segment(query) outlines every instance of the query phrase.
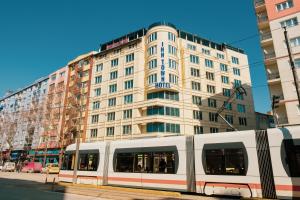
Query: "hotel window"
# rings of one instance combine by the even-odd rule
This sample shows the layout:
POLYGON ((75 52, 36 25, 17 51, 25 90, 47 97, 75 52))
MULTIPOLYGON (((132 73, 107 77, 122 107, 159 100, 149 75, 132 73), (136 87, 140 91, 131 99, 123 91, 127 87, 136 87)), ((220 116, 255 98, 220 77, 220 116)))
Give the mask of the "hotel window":
POLYGON ((221 79, 222 83, 227 84, 229 84, 229 77, 225 76, 221 76, 221 79))
POLYGON ((210 55, 210 53, 211 55, 210 50, 202 48, 202 53, 208 55, 210 55))
POLYGON ((153 59, 149 61, 148 64, 149 69, 153 69, 157 67, 157 59, 153 59))
POLYGON ((176 56, 177 54, 177 48, 171 45, 168 45, 168 53, 176 56))
POLYGON ((103 70, 103 63, 99 64, 97 64, 96 67, 96 72, 99 72, 103 70))
POLYGON ((221 59, 225 59, 225 58, 224 54, 217 53, 217 58, 221 59))
POLYGON ((148 100, 153 99, 159 98, 160 99, 165 99, 179 101, 179 96, 178 92, 164 91, 158 91, 160 92, 155 92, 149 93, 147 94, 147 98, 148 100))
POLYGON ((93 110, 96 110, 100 108, 100 101, 96 101, 94 102, 93 103, 93 107, 92 105, 93 110))
POLYGON ((125 68, 125 76, 127 76, 133 74, 134 70, 134 67, 132 66, 125 68))
POLYGON ((112 71, 114 72, 110 72, 110 80, 117 79, 118 77, 118 71, 112 71))
POLYGON ((197 96, 193 95, 192 98, 192 103, 196 105, 202 105, 202 100, 200 96, 197 96))
POLYGON ((94 96, 96 97, 101 95, 101 88, 96 88, 98 89, 94 89, 94 96))
POLYGON ((298 37, 290 39, 291 48, 292 47, 300 46, 300 37, 298 37))
POLYGON ((237 87, 241 86, 242 84, 241 80, 234 79, 234 86, 237 87))
POLYGON ((300 58, 296 59, 295 58, 294 63, 295 67, 300 68, 300 58))
POLYGON ((167 107, 165 107, 165 115, 170 116, 174 116, 179 117, 180 116, 180 112, 179 108, 167 107))
POLYGON ((170 58, 168 64, 170 69, 177 69, 177 62, 175 60, 171 59, 170 58))
POLYGON ((111 67, 119 66, 118 65, 118 58, 111 60, 111 67))
POLYGON ((209 121, 214 122, 218 122, 218 117, 217 113, 215 113, 209 112, 209 121))
POLYGON ((200 70, 199 69, 191 68, 191 76, 198 77, 200 77, 200 70))
POLYGON ((164 125, 166 124, 159 122, 156 122, 152 123, 147 123, 146 127, 147 133, 156 132, 165 132, 165 127, 164 125))
POLYGON ((124 104, 129 104, 133 102, 133 95, 131 94, 129 95, 125 95, 124 98, 124 104))
POLYGON ((231 95, 231 90, 226 88, 223 88, 223 96, 230 97, 231 95))
POLYGON ((116 97, 108 99, 108 105, 109 107, 114 106, 116 106, 116 97))
POLYGON ((213 68, 213 61, 208 59, 205 59, 205 66, 211 68, 213 68))
POLYGON ((292 27, 298 25, 298 22, 297 17, 292 18, 281 22, 280 23, 282 28, 287 27, 292 27))
POLYGON ((201 91, 201 84, 198 82, 192 81, 191 84, 192 90, 201 91))
POLYGON ((91 123, 93 124, 98 123, 99 119, 99 115, 92 115, 91 118, 91 123))
POLYGON ((233 116, 231 115, 227 115, 226 113, 225 117, 226 121, 231 124, 233 124, 233 116))
POLYGON ((109 93, 113 93, 117 92, 117 84, 111 84, 113 85, 109 85, 109 93))
POLYGON ((203 128, 204 127, 200 126, 196 125, 195 127, 194 125, 194 134, 203 134, 204 133, 203 128))
POLYGON ((219 131, 219 129, 214 127, 210 127, 210 133, 218 133, 219 131))
POLYGON ((237 104, 237 111, 241 113, 245 113, 246 112, 246 108, 245 105, 239 104, 237 104))
POLYGON ((91 129, 90 132, 90 137, 92 138, 96 138, 97 136, 98 129, 91 129))
POLYGON ((229 102, 224 101, 224 104, 223 104, 226 110, 232 110, 232 103, 227 103, 229 102))
POLYGON ((169 82, 174 84, 178 85, 178 76, 171 74, 169 74, 169 82))
POLYGON ((277 11, 280 11, 293 7, 294 5, 292 0, 290 0, 277 4, 276 5, 277 11))
POLYGON ((239 59, 236 57, 232 56, 231 59, 232 57, 232 63, 235 64, 239 64, 239 59))
POLYGON ((151 41, 157 40, 157 32, 152 33, 151 35, 149 35, 148 39, 148 43, 153 42, 151 41))
POLYGON ((211 80, 213 81, 214 79, 214 73, 208 72, 206 72, 206 79, 211 80))
POLYGON ((228 66, 226 64, 220 63, 220 70, 224 72, 227 72, 228 70, 228 66))
POLYGON ((134 53, 133 53, 126 55, 126 62, 129 62, 134 61, 134 53))
POLYGON ((216 108, 217 106, 217 101, 215 99, 209 98, 208 99, 208 106, 211 107, 216 108))
POLYGON ((244 95, 239 93, 236 93, 236 99, 243 100, 244 100, 244 95))
POLYGON ((157 74, 152 74, 148 76, 148 84, 150 85, 157 82, 157 74))
POLYGON ((124 82, 125 88, 125 89, 129 89, 133 88, 133 80, 129 80, 124 82))
POLYGON ((107 121, 114 121, 115 119, 115 112, 111 112, 107 114, 107 121))
POLYGON ((215 92, 215 86, 209 85, 207 85, 207 92, 210 93, 215 94, 216 90, 215 92))
POLYGON ((193 111, 193 119, 200 120, 202 120, 202 111, 194 110, 193 111))
POLYGON ((114 127, 107 127, 106 134, 108 136, 113 136, 114 134, 114 127))
POLYGON ((240 69, 236 68, 233 68, 233 74, 239 76, 240 76, 240 69))
POLYGON ((176 38, 175 34, 174 34, 170 32, 168 32, 168 40, 173 41, 175 42, 176 38))
POLYGON ((123 113, 123 119, 131 119, 132 117, 132 109, 127 109, 129 110, 124 110, 123 113))
POLYGON ((187 49, 189 49, 193 51, 196 51, 196 46, 191 44, 187 44, 187 49))
POLYGON ((153 55, 157 53, 157 46, 155 45, 150 47, 149 47, 147 51, 149 56, 153 55))
POLYGON ((172 133, 180 133, 180 125, 179 124, 167 123, 166 124, 166 132, 169 133, 167 132, 172 133))
POLYGON ((244 117, 239 117, 239 125, 243 126, 247 126, 247 119, 244 117))
POLYGON ((123 135, 127 135, 132 133, 132 125, 123 125, 123 135))
POLYGON ((199 57, 194 55, 190 55, 190 62, 195 64, 199 64, 199 57))

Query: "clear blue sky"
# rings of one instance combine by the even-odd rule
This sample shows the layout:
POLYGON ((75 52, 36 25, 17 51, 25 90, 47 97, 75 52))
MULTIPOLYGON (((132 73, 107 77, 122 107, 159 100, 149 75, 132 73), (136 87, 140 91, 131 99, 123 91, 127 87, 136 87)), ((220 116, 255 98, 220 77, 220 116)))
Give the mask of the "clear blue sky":
MULTIPOLYGON (((181 29, 218 42, 233 42, 258 33, 252 0, 228 0, 208 1, 196 0, 192 1, 160 0, 143 1, 91 0, 53 0, 49 1, 31 0, 22 1, 10 0, 0 0, 0 96, 3 96, 8 89, 16 90, 29 84, 40 77, 45 76, 63 66, 71 59, 83 53, 98 49, 100 44, 140 28, 145 27, 156 21, 169 21, 181 29)), ((256 111, 265 112, 270 109, 269 95, 267 86, 262 87, 266 82, 265 72, 262 62, 262 54, 259 44, 259 37, 254 37, 250 39, 234 43, 233 45, 244 49, 249 57, 249 63, 261 62, 251 66, 251 73, 256 111)))

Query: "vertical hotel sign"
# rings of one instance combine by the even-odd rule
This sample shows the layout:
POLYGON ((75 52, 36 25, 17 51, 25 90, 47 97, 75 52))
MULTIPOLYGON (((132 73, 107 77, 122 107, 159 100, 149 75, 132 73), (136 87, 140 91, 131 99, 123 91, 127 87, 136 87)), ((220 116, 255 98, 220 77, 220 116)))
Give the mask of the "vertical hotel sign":
POLYGON ((155 88, 170 88, 170 83, 166 83, 165 80, 165 67, 164 52, 164 44, 162 41, 161 48, 161 70, 160 72, 161 78, 160 82, 155 83, 155 88))

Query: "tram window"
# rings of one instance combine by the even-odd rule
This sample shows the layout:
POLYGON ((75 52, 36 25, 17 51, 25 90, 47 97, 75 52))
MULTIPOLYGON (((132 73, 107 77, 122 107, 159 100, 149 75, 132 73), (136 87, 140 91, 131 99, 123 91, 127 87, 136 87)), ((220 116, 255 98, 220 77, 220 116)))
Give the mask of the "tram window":
POLYGON ((75 156, 74 154, 65 154, 64 159, 63 157, 63 161, 62 170, 74 170, 74 166, 75 156))
POLYGON ((119 172, 133 172, 133 165, 134 157, 133 153, 118 153, 117 156, 116 161, 117 165, 116 163, 116 170, 114 171, 119 172))
POLYGON ((215 175, 246 175, 245 166, 245 162, 243 150, 244 149, 238 148, 234 149, 213 149, 205 150, 205 162, 206 160, 205 167, 205 172, 206 174, 215 175))
POLYGON ((289 176, 294 177, 300 177, 300 144, 300 140, 295 139, 297 140, 287 139, 289 140, 284 140, 286 155, 286 161, 288 165, 289 169, 289 176), (296 143, 298 144, 295 144, 296 143))
POLYGON ((99 154, 97 153, 80 153, 79 157, 79 161, 78 170, 83 171, 97 171, 98 165, 98 158, 99 154))
POLYGON ((88 157, 88 171, 97 171, 98 163, 98 154, 94 153, 95 154, 89 154, 88 157))

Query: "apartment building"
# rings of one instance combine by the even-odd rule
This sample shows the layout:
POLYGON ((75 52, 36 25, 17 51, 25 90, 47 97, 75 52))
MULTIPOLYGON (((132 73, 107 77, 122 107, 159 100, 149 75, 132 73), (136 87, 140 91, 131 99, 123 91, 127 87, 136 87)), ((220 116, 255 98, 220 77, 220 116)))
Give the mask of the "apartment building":
POLYGON ((255 0, 254 5, 257 17, 258 28, 260 33, 261 42, 261 46, 264 55, 264 59, 271 100, 273 95, 280 96, 279 107, 274 110, 274 115, 278 125, 293 124, 300 124, 300 113, 296 90, 290 63, 284 35, 284 27, 286 27, 296 70, 296 74, 298 78, 298 84, 299 86, 300 66, 300 27, 299 23, 300 17, 300 0, 255 0))
POLYGON ((251 81, 247 56, 243 50, 224 44, 220 44, 200 37, 196 35, 177 29, 175 25, 168 23, 155 23, 150 26, 125 35, 101 45, 99 52, 93 55, 93 63, 91 67, 90 102, 87 122, 86 141, 110 140, 173 135, 186 135, 221 132, 232 130, 216 113, 233 93, 235 87, 243 85, 248 95, 235 95, 232 101, 225 105, 225 110, 221 113, 224 118, 238 130, 255 129, 255 118, 251 86, 251 81))

